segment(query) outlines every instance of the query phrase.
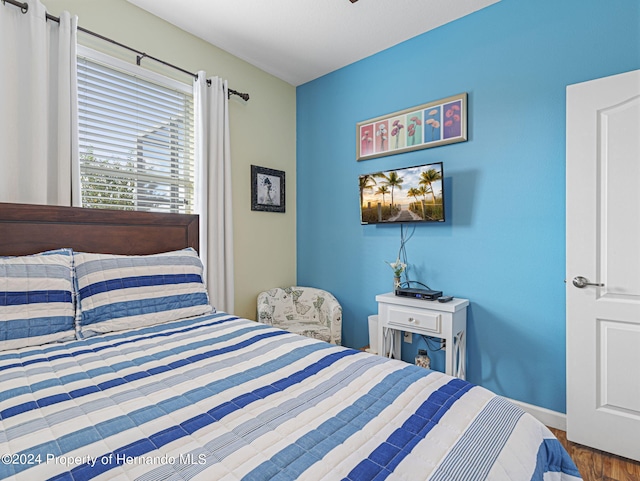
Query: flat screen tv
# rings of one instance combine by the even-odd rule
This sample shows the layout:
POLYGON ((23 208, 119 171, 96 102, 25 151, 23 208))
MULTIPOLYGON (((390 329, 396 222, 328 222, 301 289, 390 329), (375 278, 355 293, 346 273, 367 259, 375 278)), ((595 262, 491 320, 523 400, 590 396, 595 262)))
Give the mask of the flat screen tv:
POLYGON ((445 222, 443 178, 443 164, 440 162, 405 168, 396 169, 359 176, 361 224, 378 224, 428 222, 445 222))

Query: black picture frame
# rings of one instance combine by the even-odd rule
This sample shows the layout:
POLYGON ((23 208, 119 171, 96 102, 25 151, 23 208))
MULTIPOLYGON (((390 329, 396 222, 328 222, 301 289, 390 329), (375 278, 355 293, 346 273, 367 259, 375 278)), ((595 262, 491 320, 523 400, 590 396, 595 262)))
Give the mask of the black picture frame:
POLYGON ((286 208, 285 195, 285 172, 260 166, 251 165, 251 210, 256 211, 284 213, 286 208))

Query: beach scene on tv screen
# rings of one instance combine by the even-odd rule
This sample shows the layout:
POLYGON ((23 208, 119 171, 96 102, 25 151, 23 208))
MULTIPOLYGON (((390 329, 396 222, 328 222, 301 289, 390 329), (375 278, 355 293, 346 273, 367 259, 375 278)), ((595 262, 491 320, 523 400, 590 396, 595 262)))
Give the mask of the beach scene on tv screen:
POLYGON ((444 222, 443 193, 443 172, 441 163, 425 165, 393 170, 360 176, 361 223, 366 224, 401 222, 444 222))

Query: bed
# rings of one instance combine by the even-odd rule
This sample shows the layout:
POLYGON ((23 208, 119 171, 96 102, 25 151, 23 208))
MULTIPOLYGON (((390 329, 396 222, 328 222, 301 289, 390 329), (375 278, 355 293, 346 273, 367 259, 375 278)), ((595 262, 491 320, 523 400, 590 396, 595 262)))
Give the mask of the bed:
MULTIPOLYGON (((71 263, 74 311, 54 316, 68 325, 55 334, 43 331, 50 325, 34 324, 32 336, 0 341, 0 448, 0 479, 41 480, 135 479, 140 480, 289 480, 294 479, 347 480, 577 480, 581 477, 567 453, 547 428, 513 404, 483 388, 435 371, 303 337, 211 308, 202 302, 202 287, 194 278, 198 237, 196 216, 84 210, 78 208, 0 204, 0 256, 20 256, 4 259, 6 279, 0 278, 0 291, 5 291, 19 271, 14 263, 34 264, 41 271, 43 263, 71 263), (186 260, 190 267, 174 277, 182 284, 164 295, 188 300, 189 306, 173 304, 169 314, 136 312, 131 318, 109 308, 117 303, 105 293, 116 284, 100 268, 117 264, 123 269, 160 269, 157 259, 174 266, 186 260), (67 329, 71 315, 76 335, 67 329)), ((156 288, 143 271, 144 286, 119 282, 113 290, 149 292, 156 288)))

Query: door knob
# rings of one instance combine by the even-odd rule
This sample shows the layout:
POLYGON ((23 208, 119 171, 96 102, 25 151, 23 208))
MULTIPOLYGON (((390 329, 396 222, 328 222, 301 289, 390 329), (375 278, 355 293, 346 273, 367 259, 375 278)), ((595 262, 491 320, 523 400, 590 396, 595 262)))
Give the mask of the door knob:
POLYGON ((579 288, 583 288, 587 286, 605 287, 603 283, 590 283, 587 278, 580 276, 578 276, 574 278, 572 282, 575 287, 579 288))

